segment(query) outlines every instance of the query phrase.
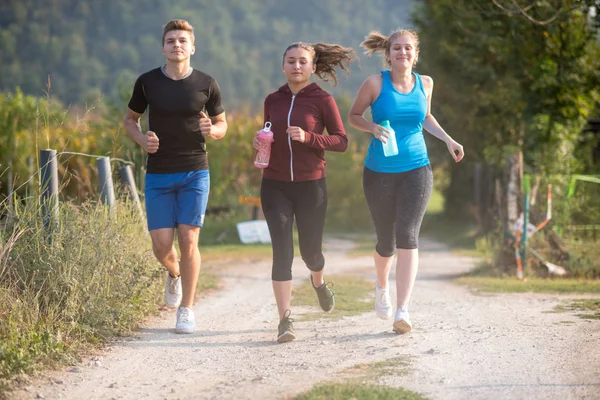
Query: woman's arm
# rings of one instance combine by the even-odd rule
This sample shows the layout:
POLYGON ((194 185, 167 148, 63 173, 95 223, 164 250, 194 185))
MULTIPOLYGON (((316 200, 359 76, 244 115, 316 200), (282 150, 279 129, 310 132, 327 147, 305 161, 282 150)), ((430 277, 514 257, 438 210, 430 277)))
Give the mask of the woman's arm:
POLYGON ((354 127, 362 131, 372 133, 374 132, 377 125, 364 119, 364 114, 367 109, 374 101, 376 92, 381 90, 381 84, 382 80, 380 76, 374 75, 364 81, 360 88, 348 115, 349 123, 354 127))
POLYGON ((431 102, 433 91, 433 79, 428 76, 421 76, 425 92, 427 96, 427 113, 423 125, 424 129, 432 135, 446 143, 448 150, 456 162, 461 161, 464 156, 463 146, 458 143, 449 135, 445 131, 431 113, 431 102))
MULTIPOLYGON (((323 108, 324 124, 327 131, 327 135, 323 135, 305 131, 304 143, 312 147, 329 151, 344 152, 347 148, 348 140, 342 120, 336 102, 332 96, 328 96, 324 101, 323 108)), ((292 139, 296 139, 293 130, 294 126, 287 129, 291 131, 292 139)))
POLYGON ((382 79, 381 75, 372 75, 363 82, 351 108, 348 115, 349 123, 354 127, 362 131, 370 133, 376 138, 384 142, 385 142, 389 136, 389 132, 380 125, 368 121, 364 116, 365 111, 367 110, 378 97, 382 86, 382 79))

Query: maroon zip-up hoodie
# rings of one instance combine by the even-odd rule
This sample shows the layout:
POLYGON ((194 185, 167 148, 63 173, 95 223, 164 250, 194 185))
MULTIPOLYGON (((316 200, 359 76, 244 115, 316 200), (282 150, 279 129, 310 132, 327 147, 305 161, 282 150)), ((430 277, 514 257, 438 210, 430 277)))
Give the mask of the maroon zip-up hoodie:
POLYGON ((274 138, 272 145, 269 166, 264 169, 263 176, 265 178, 282 181, 307 181, 320 179, 325 176, 325 165, 324 150, 342 152, 346 150, 348 141, 342 121, 334 98, 315 83, 311 83, 294 96, 287 84, 267 96, 264 103, 264 121, 271 121, 274 138), (298 126, 306 132, 306 138, 304 143, 291 140, 286 131, 289 126, 298 126), (328 135, 323 134, 326 128, 328 135))

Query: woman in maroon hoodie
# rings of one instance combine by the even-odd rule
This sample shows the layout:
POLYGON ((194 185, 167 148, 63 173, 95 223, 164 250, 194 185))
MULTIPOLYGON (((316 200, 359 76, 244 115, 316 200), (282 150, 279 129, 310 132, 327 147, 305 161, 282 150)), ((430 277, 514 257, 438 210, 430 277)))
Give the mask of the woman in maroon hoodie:
POLYGON ((347 72, 347 68, 356 56, 355 50, 332 44, 308 44, 299 42, 290 45, 284 52, 282 69, 287 79, 287 83, 266 97, 264 104, 264 122, 271 122, 274 134, 269 165, 264 171, 261 189, 262 208, 269 228, 273 251, 272 282, 280 319, 277 342, 287 342, 296 338, 290 317, 290 303, 292 287, 292 263, 294 255, 293 234, 293 222, 296 218, 300 251, 303 260, 311 272, 310 279, 322 309, 328 313, 334 306, 334 295, 323 279, 323 270, 325 262, 322 251, 322 240, 327 201, 327 190, 325 178, 325 150, 343 152, 347 149, 347 136, 334 98, 315 83, 309 83, 313 74, 325 81, 332 79, 337 84, 336 66, 347 72))

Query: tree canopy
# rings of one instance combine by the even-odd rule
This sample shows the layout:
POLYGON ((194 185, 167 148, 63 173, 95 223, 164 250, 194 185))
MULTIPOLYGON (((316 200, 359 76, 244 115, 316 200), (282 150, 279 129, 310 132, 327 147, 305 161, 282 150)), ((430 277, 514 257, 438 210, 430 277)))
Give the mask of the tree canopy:
MULTIPOLYGON (((410 0, 374 0, 367 2, 356 0, 309 0, 300 2, 291 0, 180 0, 174 3, 157 0, 55 0, 46 2, 33 0, 5 0, 0 5, 0 91, 12 91, 19 86, 25 94, 43 95, 49 75, 52 83, 52 94, 67 104, 88 102, 102 94, 117 99, 119 85, 131 86, 138 75, 163 63, 161 48, 162 27, 170 19, 180 18, 188 20, 195 27, 196 51, 191 64, 216 78, 221 86, 228 107, 261 107, 264 96, 282 84, 281 61, 283 51, 291 42, 330 42, 357 49, 362 39, 371 29, 386 32, 409 23, 410 0)), ((366 75, 376 72, 381 64, 379 60, 362 57, 363 72, 358 72, 358 67, 348 79, 341 78, 339 87, 333 90, 355 92, 366 75)))

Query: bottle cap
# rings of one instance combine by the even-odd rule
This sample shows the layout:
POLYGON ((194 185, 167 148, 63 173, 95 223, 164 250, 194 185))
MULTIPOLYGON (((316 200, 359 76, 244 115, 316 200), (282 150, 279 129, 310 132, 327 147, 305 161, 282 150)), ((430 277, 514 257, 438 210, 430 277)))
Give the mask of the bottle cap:
POLYGON ((264 129, 262 130, 266 131, 270 131, 271 129, 271 124, 272 126, 271 122, 267 121, 265 124, 264 129))

